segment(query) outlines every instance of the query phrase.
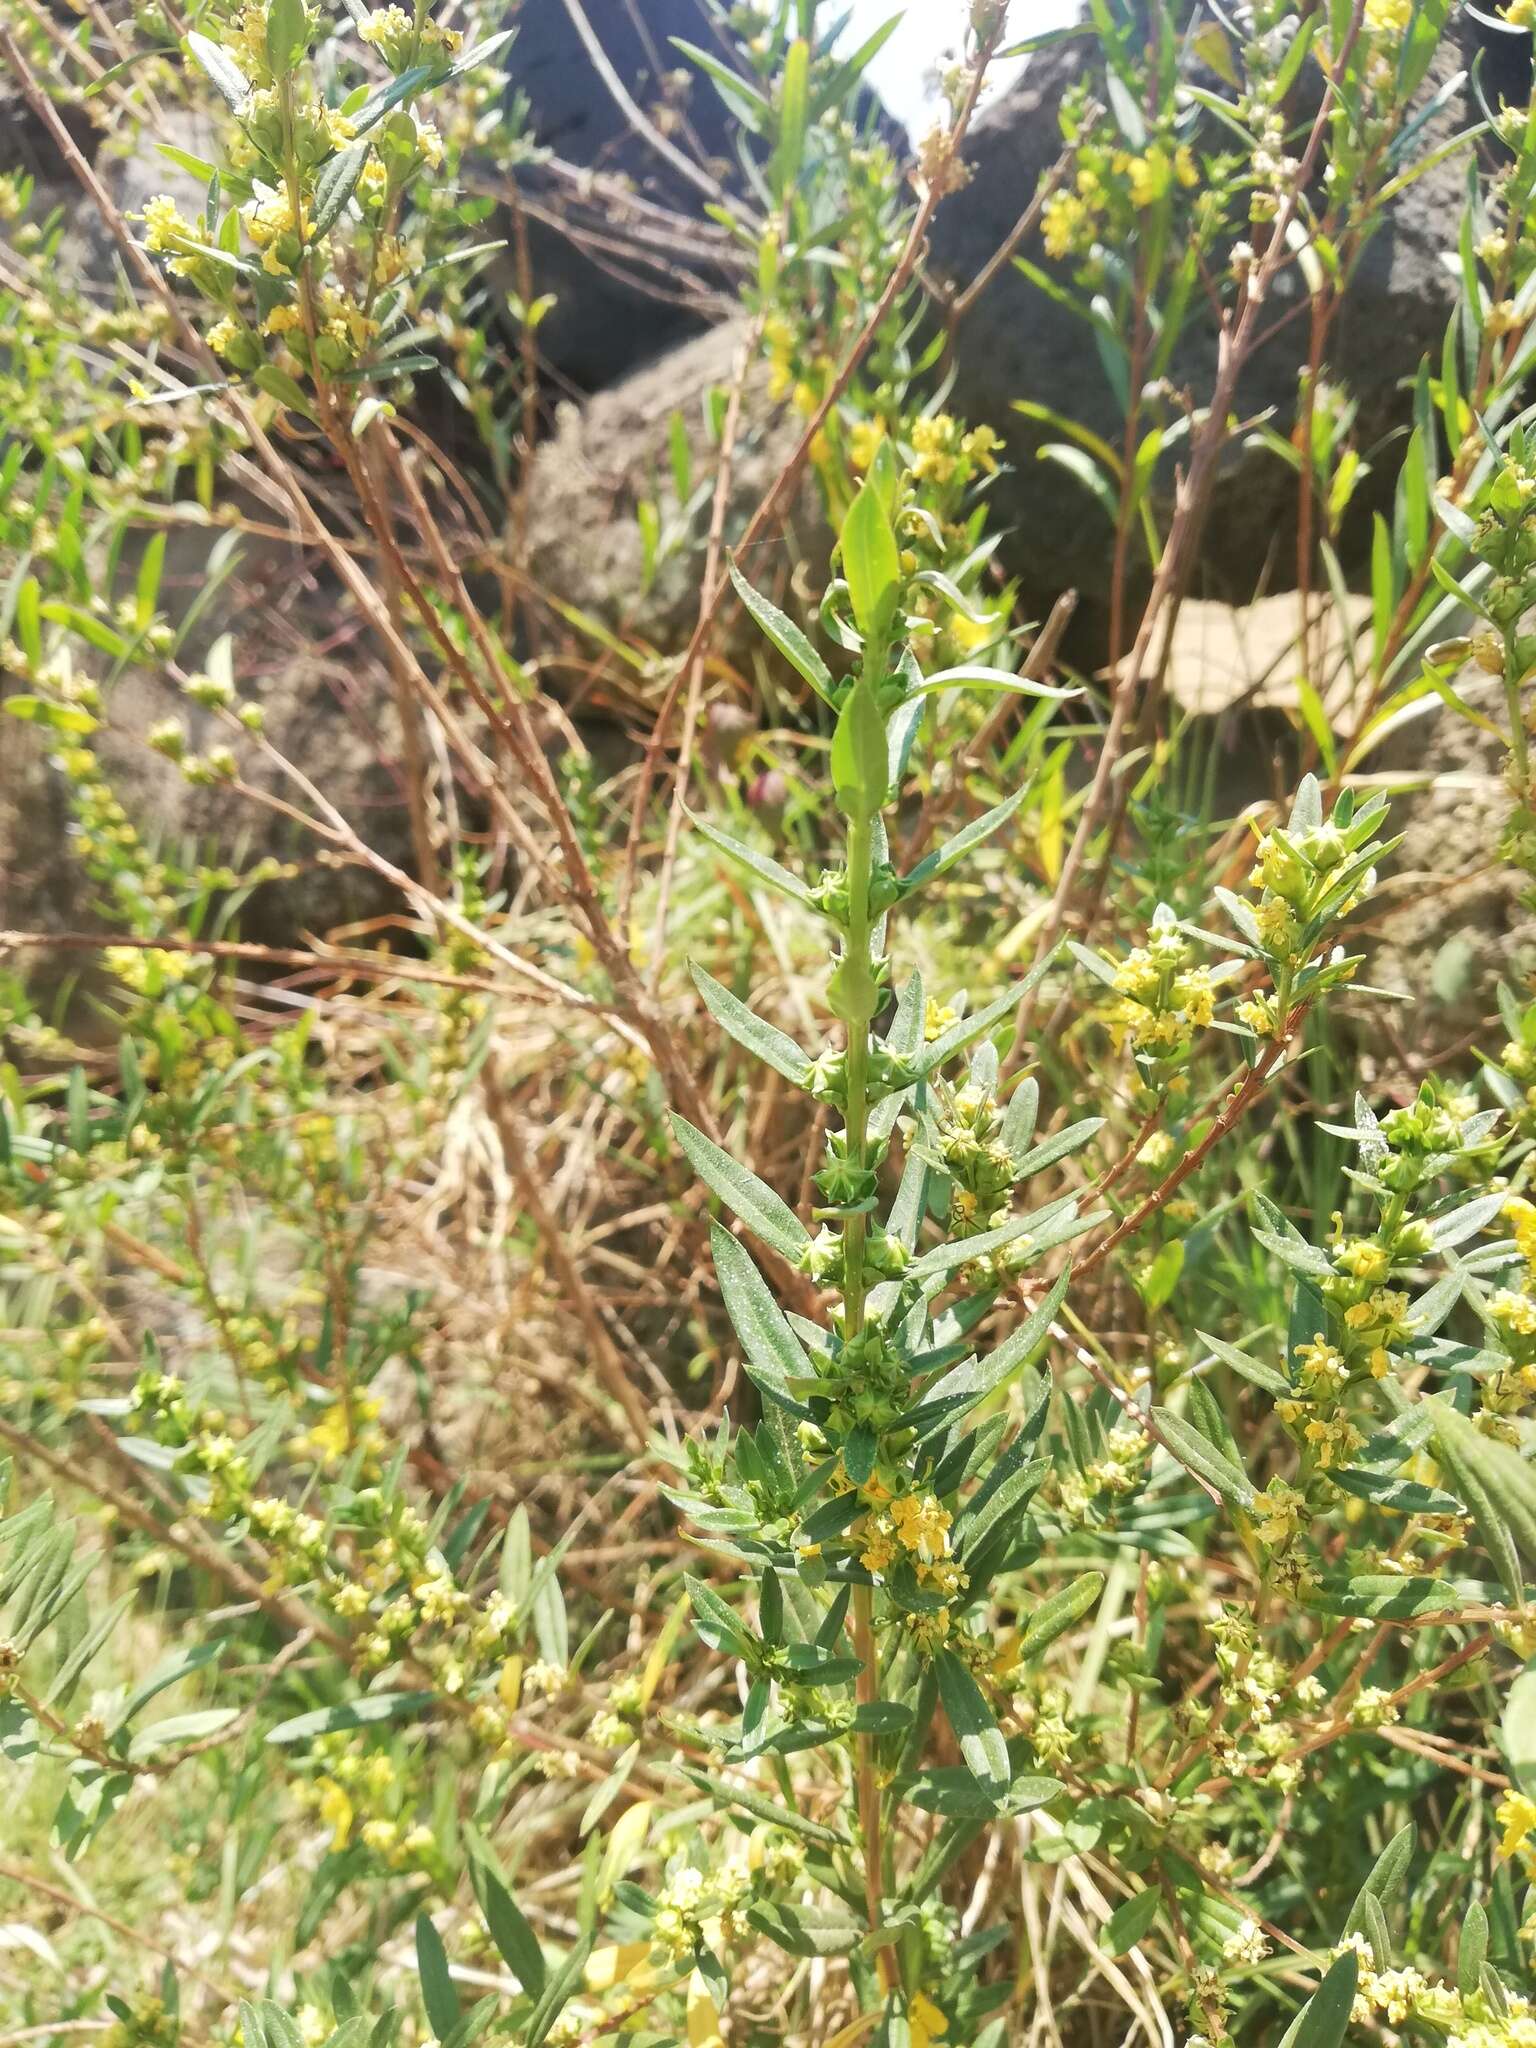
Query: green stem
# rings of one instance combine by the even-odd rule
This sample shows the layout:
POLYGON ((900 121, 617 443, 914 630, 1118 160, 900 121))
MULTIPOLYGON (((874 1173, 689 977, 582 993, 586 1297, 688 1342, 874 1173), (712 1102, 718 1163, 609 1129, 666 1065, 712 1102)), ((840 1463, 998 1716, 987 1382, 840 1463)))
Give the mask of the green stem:
POLYGON ((1521 700, 1521 677, 1519 671, 1519 639, 1513 624, 1505 635, 1505 691, 1510 727, 1510 743, 1516 774, 1520 804, 1526 804, 1530 801, 1528 752, 1528 744, 1521 700))
MULTIPOLYGON (((868 1001, 848 1018, 846 1139, 849 1163, 860 1170, 867 1164, 869 1036, 873 1017, 873 983, 867 973, 872 928, 868 905, 874 840, 869 817, 856 815, 850 819, 847 847, 849 917, 847 932, 848 957, 863 970, 857 979, 869 989, 868 1001)), ((874 1736, 866 1732, 856 1737, 859 1815, 863 1840, 866 1910, 872 1932, 881 1925, 883 1884, 882 1815, 874 1736)), ((866 1297, 863 1272, 867 1230, 866 1217, 861 1213, 848 1216, 843 1224, 844 1304, 843 1329, 845 1342, 864 1330, 866 1297)), ((880 1698, 880 1662, 874 1627, 872 1589, 860 1585, 854 1589, 852 1608, 854 1650, 862 1665, 855 1694, 860 1705, 874 1705, 880 1698)), ((883 1983, 887 1968, 882 1954, 879 1966, 883 1983)))
MULTIPOLYGON (((873 1012, 872 1008, 848 1018, 846 1135, 849 1163, 860 1170, 866 1165, 867 1150, 869 1035, 873 1012)), ((850 821, 847 845, 849 915, 847 938, 848 957, 867 969, 870 943, 869 892, 873 845, 870 820, 857 816, 850 821)), ((857 1336, 864 1327, 865 1293, 863 1271, 867 1226, 862 1212, 844 1219, 844 1338, 857 1336)))

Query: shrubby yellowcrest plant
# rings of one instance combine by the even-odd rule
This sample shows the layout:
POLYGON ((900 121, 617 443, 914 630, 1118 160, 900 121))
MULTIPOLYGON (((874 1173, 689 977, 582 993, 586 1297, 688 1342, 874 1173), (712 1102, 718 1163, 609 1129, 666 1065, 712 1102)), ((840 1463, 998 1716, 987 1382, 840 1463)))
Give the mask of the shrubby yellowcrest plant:
MULTIPOLYGON (((1510 810, 1500 857, 1529 873, 1534 469, 1522 405, 1532 311, 1530 114, 1489 107, 1445 347, 1405 394, 1402 450, 1361 450, 1326 345, 1352 267, 1424 164, 1416 112, 1451 19, 1438 0, 1092 9, 1097 60, 1063 105, 1063 153, 1000 258, 1078 311, 1122 414, 1118 448, 1020 392, 1055 484, 1101 506, 1112 570, 1105 714, 1051 627, 1019 628, 989 494, 1006 454, 998 423, 962 418, 944 369, 965 297, 922 292, 924 225, 965 184, 962 137, 1008 10, 976 0, 944 127, 919 143, 916 193, 854 107, 859 75, 889 30, 843 55, 811 3, 730 10, 720 48, 676 52, 733 111, 753 175, 710 214, 741 257, 747 328, 838 538, 830 573, 769 588, 759 551, 695 531, 709 494, 673 435, 674 525, 640 501, 648 577, 668 547, 702 550, 702 622, 666 700, 703 696, 711 623, 734 600, 758 631, 776 719, 704 786, 685 744, 667 819, 577 757, 553 771, 528 710, 555 697, 460 571, 487 542, 448 526, 408 397, 442 360, 502 489, 532 414, 499 407, 475 208, 452 190, 474 145, 524 147, 490 70, 503 31, 419 6, 337 16, 257 3, 141 27, 161 85, 185 57, 227 109, 200 212, 156 195, 128 226, 175 296, 105 314, 52 277, 57 222, 15 237, 36 289, 8 293, 5 631, 10 713, 46 739, 102 909, 107 1034, 8 981, 0 1136, 6 1497, 0 1527, 0 1757, 28 1807, 0 1861, 8 1915, 70 1960, 17 1995, 26 2037, 106 2020, 114 2048, 769 2042, 968 2048, 1040 2040, 1528 2042, 1536 1838, 1535 1198, 1530 1189, 1536 1010, 1515 960, 1479 1063, 1384 1066, 1359 938, 1399 855, 1376 748, 1433 709, 1496 740, 1510 810), (170 506, 220 515, 254 463, 380 638, 404 723, 418 873, 383 863, 301 762, 282 784, 335 859, 375 865, 411 914, 410 952, 355 933, 290 956, 228 936, 244 890, 298 863, 212 866, 133 823, 100 746, 121 674, 151 664, 186 700, 141 737, 189 782, 239 791, 269 742, 233 631, 192 655, 163 585, 170 506), (1299 276, 1316 346, 1293 430, 1243 428, 1296 478, 1301 515, 1297 791, 1224 832, 1138 694, 1191 576, 1236 389, 1180 390, 1176 343, 1208 311, 1240 364, 1281 267, 1299 276), (1322 595, 1342 613, 1356 494, 1398 457, 1344 707, 1321 691, 1322 595), (355 495, 340 538, 271 439, 314 429, 355 495), (100 1969, 73 1884, 137 1863, 100 1969), (525 865, 513 877, 457 819, 457 774, 525 865), (657 956, 626 934, 656 833, 657 956), (305 978, 275 1027, 246 967, 305 978), (489 1438, 502 1375, 535 1426, 489 1438), (121 385, 100 392, 82 366, 103 346, 127 351, 121 385), (152 389, 176 349, 207 383, 152 389), (560 1021, 517 1036, 530 989, 560 1021), (195 306, 218 377, 176 323, 195 306)), ((8 58, 67 97, 95 29, 60 56, 30 16, 6 27, 8 58)), ((575 619, 649 710, 658 664, 595 620, 575 619)), ((742 386, 707 395, 707 445, 727 477, 742 386)), ((530 277, 507 309, 524 348, 547 309, 530 277)))

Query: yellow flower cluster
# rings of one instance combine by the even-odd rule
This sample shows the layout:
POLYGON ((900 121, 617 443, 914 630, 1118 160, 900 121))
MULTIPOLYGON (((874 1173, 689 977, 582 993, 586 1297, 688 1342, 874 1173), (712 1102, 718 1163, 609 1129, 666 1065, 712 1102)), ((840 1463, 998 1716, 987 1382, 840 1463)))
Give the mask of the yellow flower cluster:
POLYGON ((301 1787, 301 1795, 331 1831, 331 1850, 338 1853, 356 1839, 394 1869, 424 1865, 435 1850, 435 1837, 429 1827, 411 1823, 405 1810, 410 1800, 392 1758, 380 1751, 368 1752, 342 1735, 334 1734, 318 1738, 312 1754, 325 1767, 316 1779, 301 1787))
POLYGON ((349 1394, 331 1403, 317 1420, 289 1442, 291 1455, 315 1461, 327 1472, 335 1470, 357 1450, 365 1451, 365 1464, 376 1465, 384 1446, 380 1433, 374 1426, 381 1412, 379 1400, 368 1394, 349 1394))
POLYGON ((940 413, 916 419, 910 428, 913 457, 911 473, 918 482, 942 486, 968 481, 973 474, 992 474, 997 471, 996 451, 1003 443, 992 429, 984 424, 966 432, 950 414, 940 413))
POLYGON ((1088 254, 1106 232, 1133 230, 1133 216, 1154 206, 1178 189, 1192 189, 1199 184, 1199 171, 1190 146, 1152 141, 1144 151, 1084 149, 1073 187, 1054 192, 1042 212, 1041 226, 1045 252, 1057 262, 1088 254))
POLYGON ((418 62, 456 55, 462 47, 463 36, 459 31, 445 28, 428 18, 419 23, 401 6, 391 5, 371 11, 358 26, 359 39, 380 54, 393 70, 400 71, 418 62))
MULTIPOLYGON (((858 1540, 864 1545, 859 1559, 867 1571, 886 1574, 903 1555, 911 1561, 919 1583, 947 1600, 965 1589, 968 1576, 950 1553, 951 1515, 931 1493, 898 1496, 884 1509, 876 1507, 864 1518, 858 1540)), ((914 1637, 922 1648, 934 1648, 948 1636, 950 1611, 947 1605, 931 1615, 914 1617, 911 1624, 914 1637)))
POLYGON ((1211 974, 1205 967, 1189 965, 1190 947, 1169 910, 1159 908, 1143 945, 1134 948, 1114 971, 1112 985, 1119 999, 1105 1014, 1113 1045, 1118 1051, 1128 1040, 1140 1058, 1171 1068, 1188 1058, 1193 1033, 1210 1025, 1215 1016, 1216 992, 1211 974))
POLYGON ((1373 2027, 1383 2020, 1396 2029, 1416 2020, 1445 2038, 1446 2048, 1536 2048, 1536 2017, 1529 1998, 1505 1991, 1507 2011, 1495 2015, 1475 1993, 1471 2008, 1455 1988, 1435 1983, 1414 1967, 1379 1970, 1368 1936, 1356 1931, 1334 1953, 1355 1950, 1358 1964, 1357 1990, 1351 2017, 1357 2025, 1373 2027))
POLYGON ((252 241, 262 252, 262 267, 270 275, 284 277, 296 270, 309 234, 308 209, 302 207, 296 218, 288 193, 280 192, 259 200, 245 215, 246 229, 252 241))
POLYGON ((1255 1498, 1251 1513, 1258 1539, 1271 1549, 1280 1550, 1288 1547, 1305 1524, 1307 1503, 1304 1493, 1273 1476, 1262 1491, 1255 1498))

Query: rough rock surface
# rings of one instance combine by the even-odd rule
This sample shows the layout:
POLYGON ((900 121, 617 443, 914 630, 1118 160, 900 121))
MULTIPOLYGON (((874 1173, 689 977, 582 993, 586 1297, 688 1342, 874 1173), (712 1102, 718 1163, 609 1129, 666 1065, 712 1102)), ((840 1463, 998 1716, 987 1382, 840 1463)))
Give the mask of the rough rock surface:
MULTIPOLYGON (((240 696, 264 706, 267 735, 278 752, 310 775, 368 843, 398 865, 410 866, 409 839, 397 773, 398 730, 387 679, 360 624, 299 551, 274 542, 251 545, 240 576, 201 617, 180 658, 193 668, 219 632, 234 630, 240 696), (241 630, 259 620, 260 633, 241 630)), ((184 866, 200 861, 243 869, 268 856, 298 865, 298 874, 258 886, 240 913, 242 937, 287 944, 302 930, 320 931, 394 907, 394 892, 369 870, 332 861, 322 842, 296 821, 220 787, 196 788, 144 743, 146 730, 169 715, 184 722, 192 749, 229 741, 229 733, 154 673, 130 670, 108 689, 97 748, 118 800, 151 849, 184 866)), ((45 932, 102 929, 101 892, 73 854, 67 791, 37 730, 5 716, 0 727, 0 928, 45 932)), ((165 602, 175 611, 200 581, 208 537, 176 535, 166 561, 165 602)), ((302 795, 248 741, 235 742, 244 779, 304 808, 302 795)), ((24 686, 0 674, 0 699, 24 686)))
MULTIPOLYGON (((555 435, 536 455, 530 494, 529 565, 534 581, 596 617, 610 630, 628 633, 669 655, 681 651, 697 622, 714 465, 705 422, 708 393, 726 394, 732 383, 744 334, 739 321, 695 339, 582 407, 562 406, 555 435), (679 501, 671 469, 669 442, 673 417, 681 419, 692 451, 695 482, 686 504, 679 501), (645 588, 645 547, 636 508, 647 498, 657 505, 662 536, 652 582, 645 588)), ((799 437, 804 423, 788 409, 768 401, 762 372, 755 368, 748 383, 733 463, 725 537, 728 545, 739 535, 799 437)), ((806 602, 828 560, 832 541, 819 514, 814 487, 805 487, 779 535, 746 568, 753 581, 769 589, 783 584, 791 565, 806 582, 800 598, 806 602)))
MULTIPOLYGON (((1398 1028, 1406 1041, 1427 1051, 1452 1045, 1486 1015, 1499 979, 1519 989, 1536 964, 1536 914, 1522 902, 1523 884, 1514 870, 1491 855, 1509 816, 1512 801, 1504 777, 1504 746, 1446 708, 1408 726, 1383 752, 1381 767, 1408 776, 1433 773, 1433 786, 1406 790, 1394 799, 1390 823, 1405 839, 1387 866, 1377 914, 1371 917, 1369 980, 1406 996, 1398 1028)), ((1495 718, 1501 715, 1486 678, 1465 675, 1457 687, 1495 718)))

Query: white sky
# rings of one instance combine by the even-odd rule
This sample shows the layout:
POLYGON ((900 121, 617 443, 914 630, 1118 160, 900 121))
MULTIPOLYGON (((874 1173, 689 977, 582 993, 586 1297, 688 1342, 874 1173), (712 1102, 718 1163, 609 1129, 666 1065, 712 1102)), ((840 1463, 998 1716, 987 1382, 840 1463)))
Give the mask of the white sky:
MULTIPOLYGON (((870 69, 869 77, 889 109, 917 135, 935 107, 934 77, 944 61, 959 49, 968 11, 968 0, 906 0, 904 19, 870 69)), ((1021 39, 1077 17, 1077 0, 1013 0, 1009 22, 1010 37, 1021 39)), ((854 48, 901 7, 901 0, 851 0, 854 16, 847 35, 854 48)), ((989 97, 1006 85, 1023 65, 1019 62, 994 66, 989 97)))

